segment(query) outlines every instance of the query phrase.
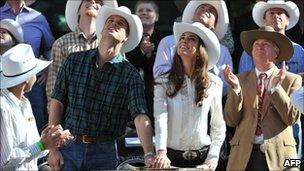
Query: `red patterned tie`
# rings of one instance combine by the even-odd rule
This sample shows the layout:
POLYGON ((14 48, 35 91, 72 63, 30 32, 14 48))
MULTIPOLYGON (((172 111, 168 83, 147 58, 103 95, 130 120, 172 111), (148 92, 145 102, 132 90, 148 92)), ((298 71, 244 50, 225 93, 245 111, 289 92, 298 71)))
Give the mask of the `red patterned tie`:
POLYGON ((257 86, 258 103, 258 124, 255 134, 256 136, 260 136, 262 133, 262 132, 261 128, 259 124, 260 124, 262 108, 263 106, 263 101, 265 90, 265 86, 264 82, 267 77, 268 76, 264 73, 261 73, 259 76, 259 84, 257 86))

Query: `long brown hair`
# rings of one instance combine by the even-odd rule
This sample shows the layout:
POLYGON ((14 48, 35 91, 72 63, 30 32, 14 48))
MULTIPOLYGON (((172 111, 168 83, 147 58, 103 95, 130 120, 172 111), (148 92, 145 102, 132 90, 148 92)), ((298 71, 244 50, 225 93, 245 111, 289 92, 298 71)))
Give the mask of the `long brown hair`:
MULTIPOLYGON (((208 55, 204 46, 203 42, 200 38, 199 53, 198 51, 197 54, 195 61, 194 70, 192 74, 191 79, 195 81, 195 86, 196 96, 195 101, 197 106, 202 106, 202 104, 203 98, 208 96, 207 91, 206 93, 208 86, 209 88, 210 79, 208 75, 207 64, 208 66, 208 55)), ((171 98, 175 96, 182 87, 185 79, 184 78, 185 73, 182 60, 181 58, 176 51, 173 61, 173 64, 171 70, 167 73, 169 73, 168 80, 170 86, 167 90, 166 94, 171 98)))

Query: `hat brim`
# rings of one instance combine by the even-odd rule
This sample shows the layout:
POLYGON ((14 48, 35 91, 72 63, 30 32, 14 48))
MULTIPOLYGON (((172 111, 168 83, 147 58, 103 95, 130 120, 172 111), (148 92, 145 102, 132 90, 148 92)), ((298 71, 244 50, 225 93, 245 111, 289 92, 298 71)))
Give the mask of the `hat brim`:
POLYGON ((102 6, 98 14, 96 24, 96 32, 98 40, 102 39, 101 33, 108 18, 113 15, 117 15, 122 17, 127 21, 129 28, 129 33, 127 41, 123 44, 121 49, 121 53, 126 53, 132 50, 138 45, 141 40, 143 32, 143 29, 141 21, 138 16, 126 13, 118 8, 114 8, 106 6, 102 6))
POLYGON ((15 86, 24 82, 28 80, 35 75, 44 69, 53 62, 51 61, 44 61, 37 59, 37 64, 33 69, 28 72, 21 75, 12 77, 8 77, 4 76, 3 72, 0 73, 1 82, 0 87, 1 89, 8 88, 15 86))
POLYGON ((288 13, 289 17, 289 24, 286 29, 287 30, 288 30, 294 27, 297 23, 299 19, 300 14, 299 9, 295 3, 291 1, 283 2, 285 1, 280 1, 274 2, 276 1, 271 1, 265 2, 261 1, 257 3, 256 3, 254 7, 253 6, 252 15, 253 19, 256 24, 261 27, 261 26, 265 25, 264 20, 264 16, 266 11, 271 8, 281 8, 285 10, 288 13))
POLYGON ((2 28, 8 30, 14 37, 18 42, 18 43, 22 43, 24 42, 23 31, 21 26, 17 21, 10 19, 4 19, 0 21, 0 28, 2 28))
MULTIPOLYGON (((68 0, 66 6, 65 15, 67 24, 71 31, 75 31, 77 29, 78 23, 78 11, 80 4, 81 6, 82 0, 68 0)), ((116 0, 103 0, 103 6, 106 5, 113 7, 118 7, 118 4, 116 0)))
POLYGON ((252 47, 255 40, 260 39, 264 39, 269 40, 276 44, 280 50, 277 59, 279 61, 285 61, 289 60, 292 56, 294 52, 294 50, 291 42, 289 39, 289 38, 282 34, 274 31, 273 32, 258 30, 251 30, 249 31, 244 31, 242 32, 240 37, 241 41, 241 43, 245 51, 252 56, 252 47))
MULTIPOLYGON (((212 31, 201 24, 199 23, 195 23, 191 24, 187 23, 174 23, 174 35, 176 43, 177 44, 180 39, 181 35, 186 32, 190 32, 195 34, 200 37, 203 42, 207 52, 208 56, 208 64, 207 69, 209 70, 213 68, 217 63, 219 59, 220 55, 220 45, 218 40, 216 36, 212 31)), ((177 45, 176 48, 178 48, 177 45)))
POLYGON ((217 11, 218 15, 218 18, 214 32, 217 36, 219 40, 223 38, 225 35, 227 31, 229 23, 229 18, 227 8, 225 1, 221 0, 207 0, 201 1, 195 0, 191 0, 187 5, 184 10, 182 18, 182 21, 188 23, 193 23, 193 17, 197 8, 202 4, 209 4, 213 6, 217 11))

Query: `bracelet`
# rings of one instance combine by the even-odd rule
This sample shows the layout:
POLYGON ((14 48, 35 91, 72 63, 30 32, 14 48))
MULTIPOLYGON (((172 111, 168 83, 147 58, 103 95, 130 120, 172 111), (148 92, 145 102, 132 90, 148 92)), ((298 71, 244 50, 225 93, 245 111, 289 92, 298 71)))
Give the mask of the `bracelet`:
POLYGON ((37 142, 36 141, 36 145, 39 147, 40 151, 44 151, 45 149, 45 147, 42 141, 41 140, 37 142))
POLYGON ((154 156, 156 154, 152 151, 151 151, 149 152, 148 152, 144 154, 144 158, 148 157, 149 156, 154 156))

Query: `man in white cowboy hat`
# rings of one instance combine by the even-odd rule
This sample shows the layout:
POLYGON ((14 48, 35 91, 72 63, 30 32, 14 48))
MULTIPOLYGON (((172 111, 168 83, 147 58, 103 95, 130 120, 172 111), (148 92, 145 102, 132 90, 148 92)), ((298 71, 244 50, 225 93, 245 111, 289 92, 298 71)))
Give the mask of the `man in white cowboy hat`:
POLYGON ((145 154, 146 165, 151 165, 154 160, 151 123, 148 116, 146 115, 148 111, 145 100, 143 81, 136 69, 125 59, 123 54, 132 50, 137 46, 141 39, 143 32, 142 24, 138 16, 132 14, 128 8, 123 6, 114 8, 105 5, 100 8, 96 21, 96 32, 99 42, 98 48, 86 51, 70 54, 62 65, 59 71, 52 96, 50 110, 49 124, 55 124, 64 123, 64 128, 69 129, 76 138, 61 148, 55 148, 50 150, 49 159, 49 163, 52 168, 56 170, 60 169, 65 170, 81 170, 85 169, 92 170, 116 170, 117 158, 116 139, 125 133, 126 124, 129 116, 133 117, 145 154))
POLYGON ((301 87, 302 80, 300 76, 287 71, 286 70, 285 62, 283 62, 282 68, 278 69, 274 64, 278 61, 287 61, 292 57, 293 49, 291 41, 284 35, 275 31, 271 26, 263 26, 258 30, 245 31, 241 33, 241 43, 246 52, 252 55, 255 66, 252 70, 245 72, 237 76, 232 73, 229 67, 225 67, 225 77, 229 85, 227 101, 225 107, 224 118, 227 124, 232 127, 236 127, 236 131, 234 137, 230 142, 231 146, 227 170, 287 170, 289 169, 283 166, 286 159, 297 159, 296 144, 292 130, 292 125, 300 118, 300 113, 295 107, 291 105, 289 95, 294 91, 301 87))
MULTIPOLYGON (((261 1, 256 3, 253 8, 252 15, 254 22, 259 26, 265 25, 273 27, 276 31, 280 33, 285 35, 285 31, 290 29, 294 27, 297 23, 299 19, 300 14, 299 9, 295 3, 291 1, 277 0, 268 0, 267 2, 261 1)), ((302 73, 303 75, 304 69, 304 49, 298 43, 292 42, 294 50, 293 56, 286 62, 289 71, 297 74, 302 73)), ((238 72, 241 73, 249 70, 254 68, 254 64, 249 54, 244 51, 243 52, 240 60, 238 72)))
MULTIPOLYGON (((27 2, 31 3, 34 1, 18 0, 6 0, 6 2, 0 9, 0 20, 5 19, 12 19, 18 22, 21 26, 23 30, 24 36, 24 43, 30 44, 37 59, 43 56, 46 60, 51 60, 51 49, 54 39, 48 23, 45 17, 39 12, 27 6, 27 2)), ((34 85, 32 91, 26 94, 31 103, 36 122, 39 131, 40 133, 43 127, 47 122, 46 119, 46 99, 44 94, 45 90, 45 84, 47 76, 47 69, 37 74, 37 81, 34 85)))
POLYGON ((117 7, 117 0, 106 0, 102 1, 98 0, 68 0, 66 6, 66 11, 65 11, 67 23, 72 32, 66 34, 61 37, 55 41, 53 45, 51 54, 53 61, 49 68, 47 81, 46 88, 48 103, 47 107, 49 108, 51 97, 52 90, 53 90, 58 72, 63 60, 71 53, 80 51, 84 51, 98 47, 98 40, 95 32, 96 30, 96 18, 99 10, 102 5, 108 5, 112 7, 117 7))
POLYGON ((1 102, 0 111, 0 166, 1 170, 38 170, 37 163, 37 159, 46 155, 48 153, 44 149, 49 149, 60 145, 71 138, 68 130, 64 131, 60 125, 56 126, 52 125, 45 128, 40 138, 36 125, 35 120, 33 115, 30 103, 23 93, 30 91, 36 79, 36 74, 48 66, 51 62, 36 59, 30 45, 22 44, 18 44, 10 49, 3 55, 2 60, 3 69, 0 75, 1 79, 1 92, 0 96, 1 102))
MULTIPOLYGON (((191 0, 187 5, 183 12, 182 21, 188 23, 199 22, 203 24, 210 29, 216 34, 218 39, 223 38, 226 32, 228 27, 229 21, 228 13, 225 1, 223 0, 191 0)), ((173 61, 173 57, 175 52, 175 45, 174 36, 170 35, 162 39, 158 46, 157 53, 153 69, 153 73, 155 78, 165 73, 170 70, 173 61)), ((213 72, 218 75, 218 73, 224 84, 224 91, 223 96, 226 92, 227 83, 225 81, 223 73, 221 68, 225 65, 229 65, 232 66, 232 59, 230 54, 227 48, 221 44, 221 55, 216 67, 213 68, 213 72)))
POLYGON ((9 19, 4 19, 0 21, 0 55, 4 54, 7 50, 16 45, 19 43, 23 43, 24 42, 23 33, 22 29, 19 23, 13 20, 9 19))

